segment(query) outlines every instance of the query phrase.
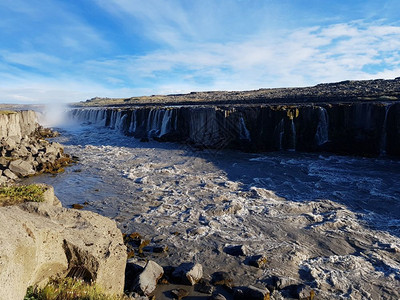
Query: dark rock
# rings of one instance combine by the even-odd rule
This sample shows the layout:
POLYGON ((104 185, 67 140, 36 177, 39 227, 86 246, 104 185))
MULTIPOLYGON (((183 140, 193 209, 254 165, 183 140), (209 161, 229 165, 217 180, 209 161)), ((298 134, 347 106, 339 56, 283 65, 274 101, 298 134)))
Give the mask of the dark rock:
POLYGON ((211 283, 214 285, 220 285, 225 286, 229 288, 232 288, 233 286, 233 279, 227 272, 219 271, 212 274, 212 279, 211 283))
POLYGON ((263 289, 252 286, 248 286, 244 291, 245 299, 252 300, 269 300, 270 298, 270 293, 267 289, 263 289))
POLYGON ((181 289, 175 289, 171 291, 171 293, 176 299, 180 300, 185 297, 189 295, 189 292, 185 289, 179 288, 181 289))
POLYGON ((228 246, 224 248, 224 252, 230 255, 235 256, 244 256, 248 255, 248 250, 247 246, 243 245, 236 245, 234 246, 228 246))
POLYGON ((226 297, 221 294, 217 292, 215 292, 210 296, 210 300, 226 300, 226 297))
POLYGON ((194 286, 194 290, 198 292, 206 294, 210 294, 212 293, 214 289, 209 280, 203 278, 201 279, 200 279, 198 283, 194 286))
POLYGON ((84 208, 84 206, 80 204, 72 204, 72 206, 71 207, 75 209, 78 209, 79 210, 84 208))
POLYGON ((299 285, 297 292, 298 294, 298 299, 301 300, 313 300, 315 296, 315 292, 311 287, 304 285, 299 285))
POLYGON ((267 263, 267 258, 265 256, 261 255, 256 255, 258 256, 253 256, 248 259, 248 264, 257 268, 263 268, 267 263))

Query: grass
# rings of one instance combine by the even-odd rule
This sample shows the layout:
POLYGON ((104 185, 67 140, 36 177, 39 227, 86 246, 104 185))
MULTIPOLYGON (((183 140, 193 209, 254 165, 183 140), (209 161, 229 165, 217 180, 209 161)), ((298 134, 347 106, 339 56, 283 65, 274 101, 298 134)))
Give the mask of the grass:
POLYGON ((2 187, 0 187, 0 206, 5 206, 14 205, 25 202, 29 201, 36 202, 41 202, 44 200, 43 195, 46 190, 46 187, 40 185, 33 184, 29 185, 17 185, 2 187))
POLYGON ((40 289, 32 287, 29 287, 26 295, 23 300, 92 300, 126 300, 130 298, 124 295, 120 296, 113 296, 104 294, 101 289, 95 284, 89 284, 81 280, 67 277, 68 278, 54 280, 50 281, 44 288, 40 289))

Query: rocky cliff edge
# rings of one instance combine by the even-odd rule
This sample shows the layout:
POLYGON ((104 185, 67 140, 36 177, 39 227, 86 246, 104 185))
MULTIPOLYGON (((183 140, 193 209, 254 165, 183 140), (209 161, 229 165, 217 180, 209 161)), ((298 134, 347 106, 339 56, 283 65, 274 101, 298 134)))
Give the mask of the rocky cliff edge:
POLYGON ((115 222, 107 218, 92 212, 63 208, 58 200, 54 195, 53 187, 48 187, 44 195, 45 201, 40 203, 28 202, 15 206, 0 207, 0 221, 3 228, 0 232, 0 300, 23 299, 29 286, 44 286, 50 278, 77 277, 88 282, 95 282, 106 294, 119 294, 123 292, 126 261, 126 248, 123 242, 122 235, 115 222))

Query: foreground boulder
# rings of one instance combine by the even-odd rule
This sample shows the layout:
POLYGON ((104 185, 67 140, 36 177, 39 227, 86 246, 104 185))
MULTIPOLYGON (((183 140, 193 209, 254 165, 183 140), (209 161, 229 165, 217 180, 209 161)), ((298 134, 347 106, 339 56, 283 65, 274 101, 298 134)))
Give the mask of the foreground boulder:
POLYGON ((163 276, 164 272, 163 268, 153 261, 149 260, 145 265, 143 270, 136 279, 136 281, 133 289, 139 293, 148 296, 152 294, 156 288, 158 280, 163 276))
POLYGON ((106 294, 118 294, 123 292, 125 267, 126 263, 126 248, 123 243, 122 236, 114 221, 91 212, 73 210, 60 207, 56 198, 46 195, 46 202, 40 203, 29 202, 16 206, 0 207, 0 221, 3 228, 0 232, 0 299, 23 299, 29 286, 42 286, 46 284, 49 278, 70 276, 80 278, 86 281, 95 281, 106 294))

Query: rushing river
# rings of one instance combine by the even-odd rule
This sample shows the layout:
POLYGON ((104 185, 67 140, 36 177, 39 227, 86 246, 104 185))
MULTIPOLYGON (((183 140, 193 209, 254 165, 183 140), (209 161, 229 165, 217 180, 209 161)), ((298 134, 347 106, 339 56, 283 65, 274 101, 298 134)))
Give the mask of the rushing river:
POLYGON ((79 162, 57 176, 47 175, 31 178, 27 181, 43 182, 53 185, 57 195, 65 207, 75 203, 85 204, 86 209, 114 219, 123 233, 139 232, 155 244, 168 245, 170 254, 152 257, 162 265, 175 265, 187 261, 202 262, 207 276, 218 269, 231 272, 238 284, 265 284, 272 275, 289 279, 291 285, 304 283, 315 289, 322 299, 399 299, 400 293, 400 160, 387 157, 367 158, 338 156, 325 153, 313 154, 290 152, 278 152, 255 154, 226 150, 197 150, 188 145, 150 141, 144 143, 110 129, 88 126, 61 129, 62 136, 56 139, 64 145, 66 152, 79 157, 79 162), (264 254, 268 260, 268 268, 259 269, 246 265, 244 258, 227 255, 223 249, 228 245, 248 245, 250 255, 264 254))

